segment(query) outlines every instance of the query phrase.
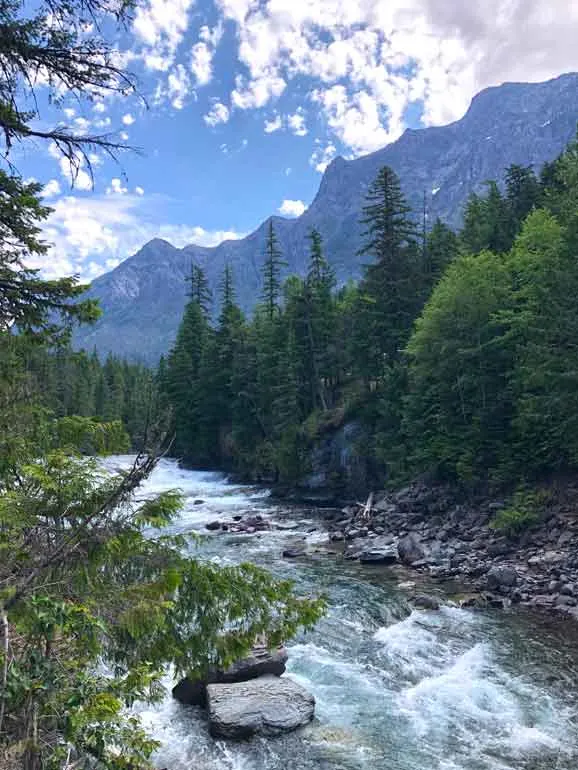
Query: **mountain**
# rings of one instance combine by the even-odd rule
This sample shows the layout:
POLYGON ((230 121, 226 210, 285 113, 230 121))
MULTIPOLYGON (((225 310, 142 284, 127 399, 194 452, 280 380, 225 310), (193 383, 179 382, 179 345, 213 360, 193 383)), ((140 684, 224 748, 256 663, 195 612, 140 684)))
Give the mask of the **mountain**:
MULTIPOLYGON (((360 241, 359 214, 367 188, 381 167, 389 164, 400 176, 405 194, 417 212, 422 210, 425 190, 430 220, 438 216, 452 225, 459 225, 464 203, 472 191, 480 191, 487 179, 501 179, 506 168, 512 164, 539 166, 557 156, 574 136, 578 120, 578 72, 539 84, 510 83, 485 90, 474 98, 464 118, 448 126, 406 131, 399 140, 382 149, 353 161, 336 158, 325 171, 316 198, 302 216, 294 220, 272 217, 289 273, 303 273, 308 257, 307 234, 315 226, 323 235, 326 252, 341 282, 359 275, 361 259, 356 254, 360 241)), ((101 320, 92 328, 83 329, 76 335, 75 346, 139 358, 152 362, 169 349, 177 330, 186 298, 186 282, 192 260, 205 267, 211 286, 216 287, 227 261, 233 266, 240 304, 249 311, 260 298, 260 273, 267 221, 243 240, 225 242, 212 249, 193 245, 178 249, 156 238, 109 273, 94 281, 89 294, 98 298, 104 311, 101 320)))

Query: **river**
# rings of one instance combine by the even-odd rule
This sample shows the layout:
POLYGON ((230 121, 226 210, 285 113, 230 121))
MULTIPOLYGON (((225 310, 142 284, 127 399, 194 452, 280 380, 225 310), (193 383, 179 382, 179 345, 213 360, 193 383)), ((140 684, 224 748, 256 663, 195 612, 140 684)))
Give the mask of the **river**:
MULTIPOLYGON (((178 770, 465 770, 576 770, 578 766, 578 626, 571 621, 552 622, 519 612, 472 611, 446 605, 439 611, 410 611, 403 582, 413 578, 377 567, 365 567, 322 552, 324 535, 313 512, 276 505, 263 490, 229 484, 222 474, 187 471, 165 458, 142 487, 142 495, 179 487, 185 496, 185 507, 172 529, 182 533, 204 530, 207 521, 258 511, 283 528, 253 535, 208 535, 201 545, 190 546, 206 557, 228 564, 248 559, 294 581, 302 593, 324 592, 329 596, 330 610, 315 630, 290 643, 288 673, 315 694, 317 721, 300 732, 280 739, 257 739, 240 745, 212 741, 199 710, 182 707, 167 696, 162 704, 137 709, 146 727, 162 745, 155 759, 157 767, 178 770), (282 549, 305 537, 311 552, 299 560, 282 559, 282 549)), ((129 458, 113 458, 112 465, 128 464, 129 458)))

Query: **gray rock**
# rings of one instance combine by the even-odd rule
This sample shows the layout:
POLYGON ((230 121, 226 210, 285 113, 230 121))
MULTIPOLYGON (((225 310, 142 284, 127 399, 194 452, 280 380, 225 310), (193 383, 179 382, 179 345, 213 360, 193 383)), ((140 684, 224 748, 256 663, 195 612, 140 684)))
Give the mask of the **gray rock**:
POLYGON ((411 598, 411 603, 415 608, 425 610, 439 610, 440 606, 439 600, 435 597, 430 595, 424 594, 420 594, 411 598))
POLYGON ((518 579, 518 574, 512 567, 506 566, 493 566, 487 574, 486 579, 488 589, 495 590, 502 587, 513 587, 517 585, 518 579))
POLYGON ((212 668, 204 678, 194 679, 185 676, 172 690, 173 698, 186 705, 204 706, 206 702, 207 685, 215 683, 235 683, 248 681, 266 675, 281 676, 285 671, 288 654, 285 647, 281 647, 273 651, 269 651, 264 647, 255 647, 251 653, 225 670, 212 668))
POLYGON ((222 523, 218 520, 213 520, 215 521, 208 522, 205 526, 206 529, 210 531, 214 531, 219 530, 221 529, 222 523))
POLYGON ((359 559, 361 563, 390 564, 395 564, 398 560, 397 548, 393 545, 388 546, 378 547, 373 547, 362 550, 359 554, 359 559))
POLYGON ((289 559, 302 557, 306 555, 305 549, 293 548, 289 548, 284 550, 282 554, 283 558, 289 558, 289 559))
POLYGON ((246 682, 231 684, 210 684, 207 688, 210 733, 215 737, 230 739, 243 739, 255 734, 268 735, 276 735, 293 731, 309 723, 314 717, 315 699, 305 688, 290 679, 271 676, 266 676, 246 682))
POLYGON ((426 554, 424 549, 418 536, 412 533, 411 533, 400 540, 398 544, 398 551, 400 560, 405 563, 410 565, 414 563, 425 559, 426 554))

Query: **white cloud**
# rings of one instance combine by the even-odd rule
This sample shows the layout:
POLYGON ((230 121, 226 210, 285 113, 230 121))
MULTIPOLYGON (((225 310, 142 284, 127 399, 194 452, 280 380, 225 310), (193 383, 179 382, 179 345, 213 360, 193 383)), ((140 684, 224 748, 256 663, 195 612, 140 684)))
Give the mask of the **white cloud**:
POLYGON ((129 137, 129 134, 125 131, 121 131, 119 134, 119 138, 124 142, 128 141, 129 137))
POLYGON ((319 146, 313 153, 310 159, 310 164, 314 169, 320 173, 324 172, 329 164, 335 157, 337 154, 337 148, 333 143, 329 143, 324 147, 319 146))
POLYGON ((283 92, 287 85, 284 79, 273 73, 268 72, 253 80, 248 80, 238 75, 235 82, 236 86, 231 95, 231 99, 234 106, 242 110, 258 108, 263 107, 271 101, 277 99, 283 92))
POLYGON ((283 122, 281 116, 277 114, 269 121, 265 121, 264 132, 268 134, 278 131, 282 128, 283 122))
POLYGON ((87 133, 91 125, 90 121, 83 117, 78 117, 74 119, 74 133, 82 135, 87 133))
POLYGON ((79 274, 83 280, 89 280, 112 268, 127 257, 133 254, 152 238, 159 237, 167 240, 178 248, 193 243, 204 246, 214 246, 223 241, 241 238, 244 234, 229 230, 208 230, 198 225, 170 224, 163 223, 158 200, 145 198, 138 194, 125 193, 121 195, 108 195, 80 197, 73 195, 62 197, 53 204, 53 212, 46 222, 43 235, 53 246, 47 254, 30 258, 29 266, 42 269, 45 276, 51 278, 74 274, 79 274))
POLYGON ((81 153, 77 152, 73 161, 62 155, 55 143, 51 143, 48 147, 48 152, 51 157, 57 161, 59 166, 61 175, 65 180, 69 186, 81 191, 87 191, 92 189, 92 178, 85 168, 85 161, 81 153))
POLYGON ((305 136, 308 132, 305 122, 304 110, 302 108, 298 108, 296 112, 287 118, 288 125, 293 134, 300 136, 305 136))
POLYGON ((280 214, 290 217, 299 217, 306 210, 306 206, 301 200, 297 200, 285 199, 282 203, 278 210, 280 214))
POLYGON ((230 116, 230 112, 227 106, 220 102, 215 102, 208 113, 202 117, 208 126, 214 127, 219 124, 223 124, 228 122, 230 116))
POLYGON ((322 105, 329 126, 336 137, 356 155, 376 150, 398 138, 402 132, 401 120, 390 121, 390 130, 384 127, 384 122, 378 102, 366 91, 358 91, 351 96, 343 85, 335 85, 330 89, 314 92, 313 100, 322 105))
POLYGON ((140 186, 136 186, 134 189, 135 194, 142 196, 144 195, 144 189, 140 186))
POLYGON ((94 103, 93 108, 94 111, 101 114, 105 112, 107 108, 105 103, 102 101, 98 101, 94 103))
POLYGON ((212 66, 213 52, 205 42, 198 42, 193 47, 191 53, 191 59, 190 68, 195 77, 197 86, 205 86, 212 80, 212 66))
POLYGON ((75 116, 76 112, 74 108, 64 108, 63 112, 65 113, 66 118, 70 120, 75 116))
POLYGON ((133 115, 129 113, 126 113, 122 118, 122 122, 125 126, 129 126, 132 125, 135 121, 135 119, 133 115))
POLYGON ((56 196, 60 194, 61 190, 60 184, 57 179, 52 179, 44 185, 42 193, 43 197, 47 198, 51 198, 56 196))
POLYGON ((120 178, 112 178, 109 186, 106 190, 107 195, 115 194, 119 194, 123 195, 128 193, 128 187, 124 186, 120 178))
MULTIPOLYGON (((462 116, 474 94, 483 88, 509 80, 540 81, 578 68, 578 48, 574 45, 578 23, 578 4, 569 0, 487 0, 483 3, 451 3, 443 0, 325 0, 215 0, 224 19, 235 24, 238 44, 238 58, 247 74, 238 76, 231 94, 231 104, 239 110, 266 107, 278 98, 289 81, 299 78, 314 96, 332 138, 339 139, 355 156, 395 140, 403 130, 405 111, 414 102, 423 102, 423 118, 426 125, 447 123, 462 116)), ((293 128, 303 132, 305 123, 297 119, 293 128)))
POLYGON ((145 3, 137 5, 132 27, 137 39, 143 46, 141 56, 147 69, 154 71, 167 71, 172 67, 177 52, 186 34, 189 22, 189 13, 194 4, 194 0, 146 0, 145 3))
POLYGON ((174 109, 181 110, 184 106, 186 98, 190 91, 190 79, 183 65, 178 63, 173 71, 169 73, 167 81, 167 91, 168 97, 174 109))

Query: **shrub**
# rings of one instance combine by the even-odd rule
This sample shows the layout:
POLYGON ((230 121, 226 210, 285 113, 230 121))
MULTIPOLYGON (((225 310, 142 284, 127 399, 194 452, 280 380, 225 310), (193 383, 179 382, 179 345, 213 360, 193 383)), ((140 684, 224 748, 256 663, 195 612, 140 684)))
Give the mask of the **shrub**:
POLYGON ((491 528, 510 537, 516 536, 538 524, 541 520, 543 508, 548 498, 547 492, 520 488, 515 492, 508 507, 497 512, 490 523, 491 528))

